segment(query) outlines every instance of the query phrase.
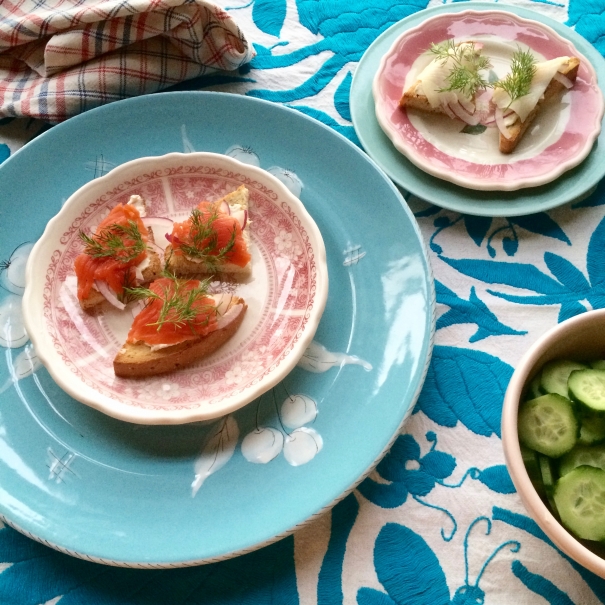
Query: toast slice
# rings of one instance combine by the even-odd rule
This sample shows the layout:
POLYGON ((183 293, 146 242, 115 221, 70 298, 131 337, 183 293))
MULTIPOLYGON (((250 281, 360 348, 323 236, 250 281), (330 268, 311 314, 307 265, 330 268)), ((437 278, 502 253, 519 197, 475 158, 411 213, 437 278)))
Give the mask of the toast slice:
MULTIPOLYGON (((141 272, 143 277, 143 284, 150 282, 161 275, 163 268, 162 261, 156 251, 148 246, 146 250, 147 259, 144 262, 141 272)), ((87 297, 79 300, 80 305, 83 310, 88 313, 92 313, 96 311, 98 307, 107 301, 101 292, 93 285, 87 297)), ((128 204, 135 206, 139 212, 140 216, 145 216, 145 202, 141 197, 135 195, 130 198, 128 204)), ((154 236, 152 229, 148 226, 147 230, 148 242, 155 243, 154 236)))
POLYGON ((116 376, 127 378, 142 378, 174 371, 192 364, 216 351, 231 338, 238 330, 244 318, 247 306, 242 298, 233 296, 226 308, 225 313, 240 305, 241 308, 235 318, 224 327, 211 332, 207 335, 162 348, 153 347, 141 341, 133 343, 126 341, 114 359, 113 365, 116 376))
MULTIPOLYGON (((251 259, 244 267, 228 262, 220 262, 211 266, 202 261, 187 257, 183 254, 177 254, 170 244, 165 249, 166 266, 169 271, 180 277, 186 277, 198 275, 205 275, 219 273, 225 275, 229 275, 245 277, 251 275, 252 265, 251 259)), ((248 212, 249 202, 249 190, 242 185, 216 202, 217 205, 224 204, 228 205, 232 214, 248 212)), ((249 221, 247 221, 242 231, 242 236, 248 251, 250 250, 250 244, 249 221)))
MULTIPOLYGON (((450 84, 449 77, 453 70, 463 64, 474 71, 482 68, 474 63, 480 55, 481 46, 473 41, 466 41, 454 43, 450 40, 445 47, 451 58, 445 59, 437 57, 430 62, 422 71, 415 82, 404 91, 399 102, 400 109, 411 108, 428 113, 448 115, 451 119, 457 117, 449 107, 450 103, 454 105, 459 104, 471 111, 475 104, 476 97, 474 93, 470 95, 459 90, 449 90, 450 84)), ((443 45, 433 45, 433 50, 443 45)))
MULTIPOLYGON (((566 89, 565 85, 553 78, 546 88, 543 95, 534 108, 522 122, 518 115, 517 118, 512 124, 508 125, 508 132, 510 136, 507 138, 501 131, 499 134, 499 150, 503 153, 508 154, 515 150, 530 125, 545 105, 560 98, 560 96, 566 89)), ((568 61, 558 71, 571 82, 575 82, 580 64, 580 60, 576 57, 569 57, 568 61)))

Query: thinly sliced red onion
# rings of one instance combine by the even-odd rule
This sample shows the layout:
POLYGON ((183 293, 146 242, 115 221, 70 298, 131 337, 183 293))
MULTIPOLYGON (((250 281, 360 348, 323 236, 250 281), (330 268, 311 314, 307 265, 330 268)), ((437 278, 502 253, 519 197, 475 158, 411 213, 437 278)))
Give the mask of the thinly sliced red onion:
POLYGON ((157 254, 161 256, 164 252, 164 249, 160 246, 154 242, 149 241, 148 243, 147 241, 147 246, 157 254))
POLYGON ((557 72, 552 78, 562 84, 565 88, 569 89, 573 87, 573 82, 568 78, 566 76, 559 72, 557 72))
POLYGON ((179 245, 183 242, 175 235, 169 234, 165 234, 166 239, 172 244, 175 245, 179 245))
POLYGON ((226 312, 232 300, 233 296, 234 295, 222 292, 213 296, 215 303, 216 310, 218 315, 224 315, 226 312))
MULTIPOLYGON (((171 219, 164 217, 153 216, 151 217, 146 217, 142 219, 144 226, 153 230, 155 242, 163 253, 163 248, 159 243, 163 242, 165 238, 168 239, 167 235, 172 232, 174 223, 171 219)), ((150 244, 151 247, 154 247, 150 244)))
POLYGON ((218 319, 217 324, 217 329, 221 329, 226 327, 231 323, 239 316, 243 309, 243 304, 238 304, 233 306, 223 315, 218 319))
POLYGON ((501 108, 497 106, 495 112, 495 117, 496 123, 500 132, 505 138, 509 140, 512 138, 512 134, 509 131, 505 123, 505 117, 501 108))
POLYGON ((238 221, 242 230, 244 229, 247 223, 248 215, 248 211, 245 209, 241 210, 240 210, 233 212, 232 216, 238 221))
POLYGON ((441 103, 441 108, 446 115, 451 118, 454 119, 456 118, 455 114, 452 111, 447 103, 441 103))
POLYGON ((94 280, 94 286, 109 303, 120 310, 124 309, 126 305, 117 299, 117 295, 111 290, 106 282, 99 280, 94 280))
POLYGON ((219 206, 218 208, 219 212, 229 215, 231 214, 231 209, 228 203, 224 201, 222 201, 219 206))
POLYGON ((475 113, 476 109, 476 104, 469 100, 459 97, 458 100, 459 104, 463 107, 465 111, 472 115, 475 113))
POLYGON ((470 125, 478 125, 481 116, 476 115, 472 115, 465 110, 459 102, 450 102, 449 106, 452 112, 460 119, 466 123, 470 125))

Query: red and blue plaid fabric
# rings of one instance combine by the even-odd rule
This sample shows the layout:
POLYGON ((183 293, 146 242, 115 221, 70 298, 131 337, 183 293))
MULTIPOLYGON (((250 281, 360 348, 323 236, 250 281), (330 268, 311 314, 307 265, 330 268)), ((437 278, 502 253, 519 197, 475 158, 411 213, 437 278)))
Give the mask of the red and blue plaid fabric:
POLYGON ((55 123, 94 107, 116 100, 157 91, 186 80, 219 70, 232 71, 250 60, 254 54, 245 37, 230 16, 220 8, 203 0, 0 0, 0 117, 15 116, 31 116, 55 123))

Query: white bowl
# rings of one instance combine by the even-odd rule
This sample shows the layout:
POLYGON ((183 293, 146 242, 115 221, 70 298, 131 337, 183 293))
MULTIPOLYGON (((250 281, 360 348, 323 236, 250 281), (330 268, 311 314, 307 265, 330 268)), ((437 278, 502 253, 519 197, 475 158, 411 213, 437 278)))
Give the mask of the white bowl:
POLYGON ((547 362, 554 359, 573 359, 584 360, 605 358, 605 309, 587 312, 565 321, 548 331, 531 347, 518 364, 511 379, 505 395, 502 417, 502 440, 506 462, 510 475, 522 501, 531 516, 557 547, 580 564, 601 577, 605 578, 605 560, 585 546, 560 524, 536 492, 530 480, 522 459, 517 430, 517 417, 519 404, 524 398, 526 386, 547 362))
POLYGON ((59 386, 75 399, 118 419, 141 424, 178 424, 220 417, 242 407, 278 383, 294 368, 314 336, 327 300, 328 280, 325 247, 319 229, 300 201, 278 179, 259 168, 242 163, 230 157, 211 153, 170 154, 133 160, 84 185, 68 199, 58 214, 51 220, 30 254, 27 266, 23 310, 26 328, 40 359, 59 386), (132 320, 132 313, 106 306, 101 314, 90 315, 82 311, 75 296, 74 258, 83 250, 78 233, 82 228, 94 228, 112 207, 138 193, 147 201, 147 215, 184 220, 200 199, 214 201, 243 184, 250 190, 250 225, 252 261, 252 278, 236 284, 213 283, 214 289, 235 292, 248 302, 248 311, 236 335, 215 353, 187 368, 168 374, 142 379, 125 379, 114 376, 112 360, 124 341, 132 320))

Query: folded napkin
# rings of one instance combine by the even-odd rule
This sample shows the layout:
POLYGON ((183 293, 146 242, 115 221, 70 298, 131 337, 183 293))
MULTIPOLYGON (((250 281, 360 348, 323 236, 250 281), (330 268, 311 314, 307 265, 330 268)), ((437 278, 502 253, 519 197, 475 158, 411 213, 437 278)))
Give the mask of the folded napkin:
POLYGON ((204 0, 0 0, 0 117, 15 116, 31 116, 55 123, 93 107, 124 98, 158 91, 182 81, 219 70, 231 71, 251 60, 254 54, 244 36, 230 16, 220 8, 204 0))

